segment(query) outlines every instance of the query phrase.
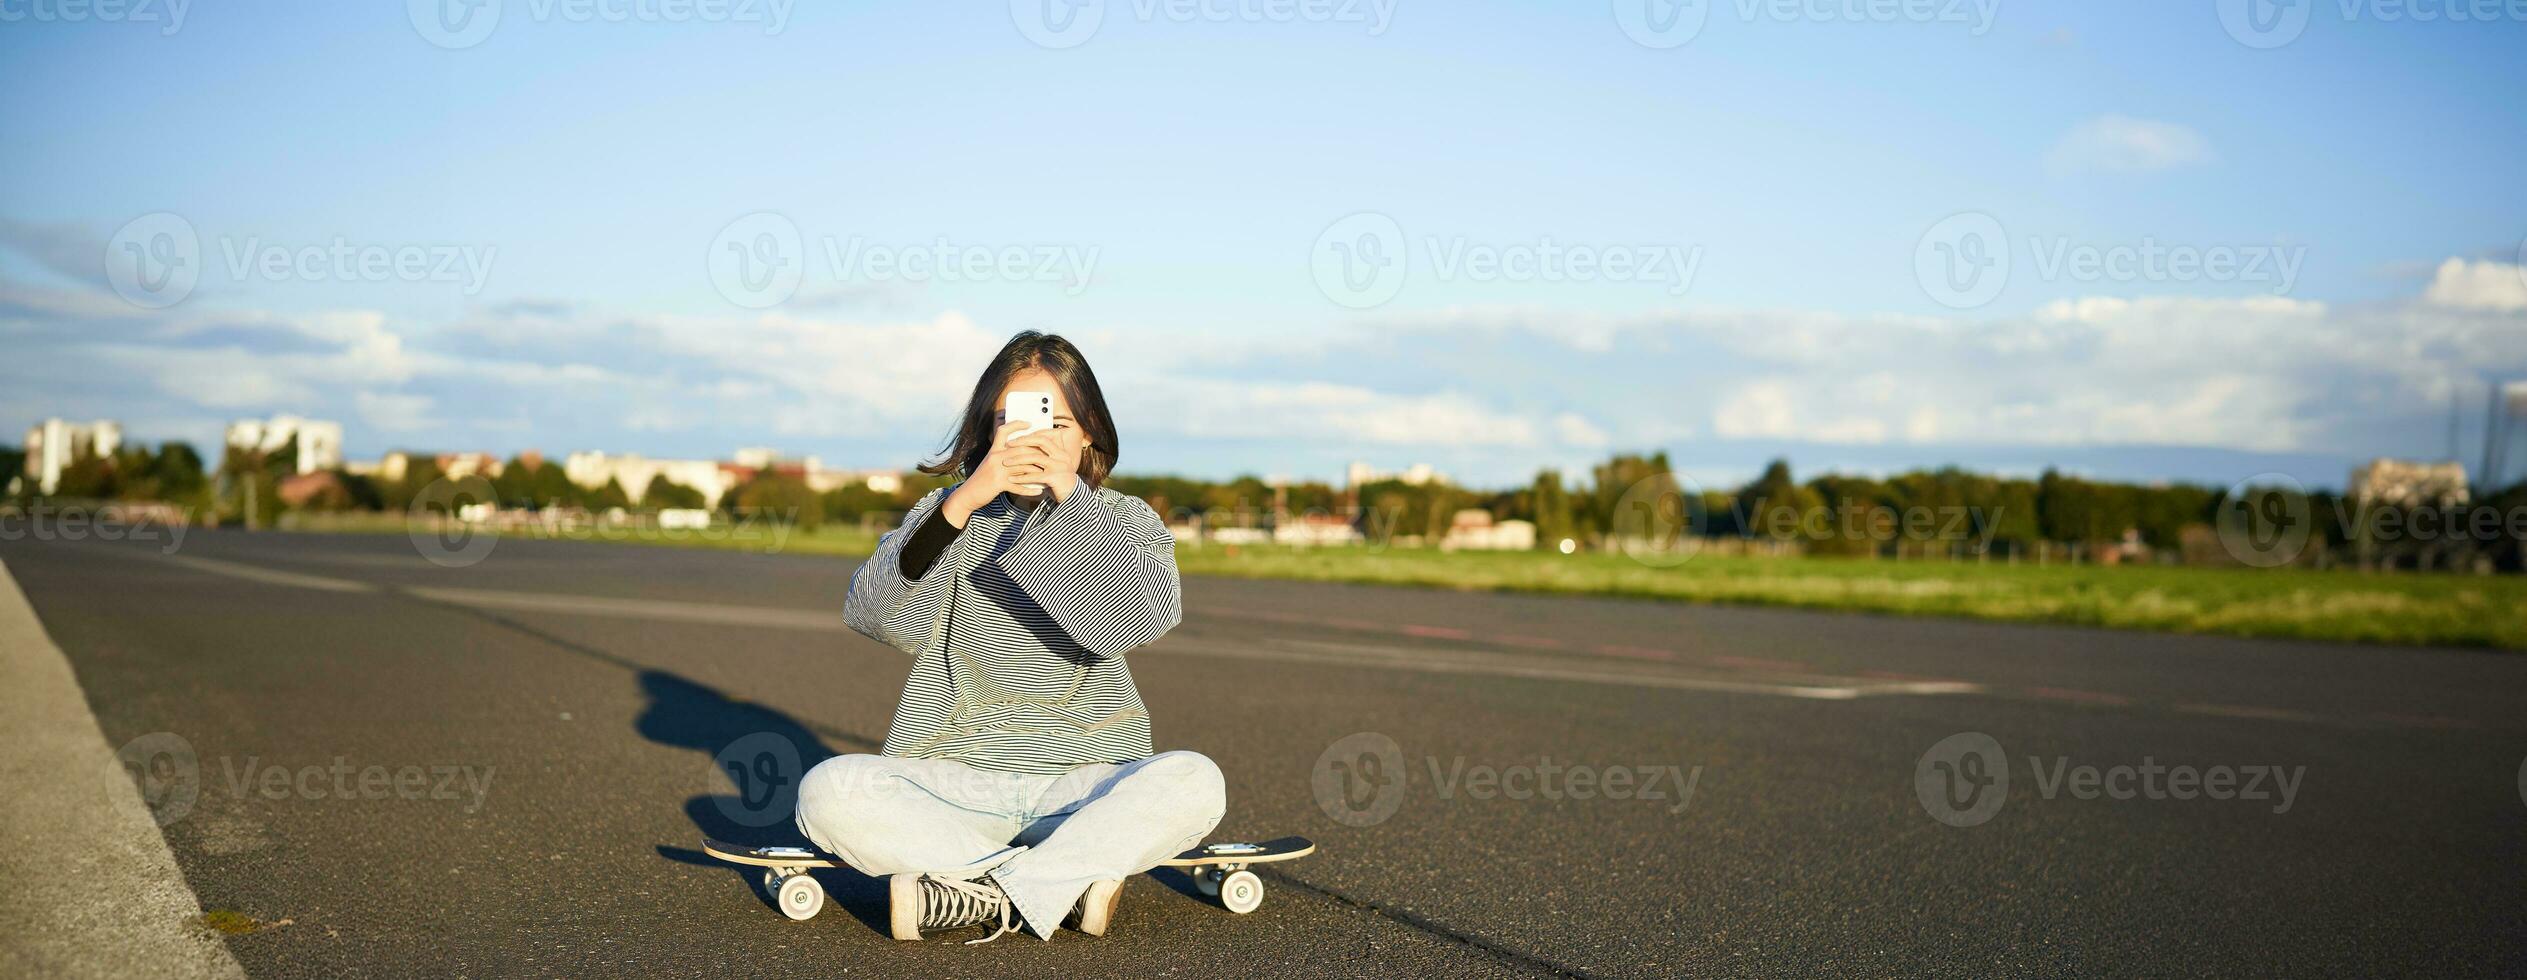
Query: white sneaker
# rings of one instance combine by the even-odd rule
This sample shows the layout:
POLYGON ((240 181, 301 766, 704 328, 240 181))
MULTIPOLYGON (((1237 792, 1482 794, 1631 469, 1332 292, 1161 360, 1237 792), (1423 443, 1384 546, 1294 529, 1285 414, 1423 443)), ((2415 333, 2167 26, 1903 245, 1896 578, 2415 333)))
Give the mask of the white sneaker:
POLYGON ((1109 927, 1118 904, 1123 881, 1119 879, 1094 881, 1084 894, 1073 916, 1073 926, 1082 933, 1093 936, 1103 936, 1109 927))

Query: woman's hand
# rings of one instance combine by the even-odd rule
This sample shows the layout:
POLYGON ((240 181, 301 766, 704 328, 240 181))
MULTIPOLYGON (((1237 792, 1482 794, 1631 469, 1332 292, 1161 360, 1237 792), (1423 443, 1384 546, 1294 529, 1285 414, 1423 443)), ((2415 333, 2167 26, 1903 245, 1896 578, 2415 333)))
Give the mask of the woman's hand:
POLYGON ((942 505, 942 515, 951 525, 963 528, 968 517, 1005 491, 1031 495, 1049 487, 1057 500, 1065 500, 1077 487, 1076 475, 1081 449, 1079 429, 1057 428, 1021 437, 1027 422, 1008 422, 995 429, 994 447, 961 486, 942 505))
POLYGON ((1009 447, 1015 451, 1009 461, 1010 477, 1015 483, 1031 485, 1049 490, 1057 501, 1065 501, 1077 489, 1079 482, 1077 475, 1084 446, 1080 429, 1073 427, 1057 427, 1010 439, 1009 447))
POLYGON ((952 525, 962 529, 972 513, 987 505, 1001 493, 1012 488, 1013 484, 1006 479, 1007 470, 1006 461, 1012 450, 1008 439, 1026 427, 1025 422, 1007 422, 998 427, 994 435, 994 447, 961 485, 941 505, 942 516, 952 525))

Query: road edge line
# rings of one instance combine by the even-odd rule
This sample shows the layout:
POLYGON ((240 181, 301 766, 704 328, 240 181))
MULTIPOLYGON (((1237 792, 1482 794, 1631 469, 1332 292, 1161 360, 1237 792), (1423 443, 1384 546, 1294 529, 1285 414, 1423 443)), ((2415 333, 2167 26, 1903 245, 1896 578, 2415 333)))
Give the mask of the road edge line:
POLYGON ((222 939, 199 924, 203 911, 154 818, 109 743, 66 656, 52 640, 4 562, 0 564, 0 782, 16 789, 0 807, 6 817, 0 857, 0 920, 12 934, 0 951, 0 975, 117 978, 133 976, 244 978, 242 968, 222 939))

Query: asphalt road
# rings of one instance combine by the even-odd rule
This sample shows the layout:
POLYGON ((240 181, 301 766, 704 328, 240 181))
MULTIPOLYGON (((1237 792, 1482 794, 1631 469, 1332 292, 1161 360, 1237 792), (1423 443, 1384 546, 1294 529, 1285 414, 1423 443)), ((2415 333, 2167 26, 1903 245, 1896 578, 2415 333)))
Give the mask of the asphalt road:
MULTIPOLYGON (((1173 874, 1133 880, 1110 936, 898 944, 883 937, 883 886, 846 871, 822 876, 837 906, 803 924, 779 916, 746 874, 698 855, 698 837, 795 842, 778 794, 782 744, 813 760, 876 748, 908 662, 838 625, 851 561, 512 539, 469 568, 429 564, 405 538, 193 532, 172 556, 144 543, 0 541, 0 555, 71 662, 111 743, 174 732, 194 754, 190 800, 165 833, 202 906, 282 924, 227 939, 249 975, 1533 975, 1617 976, 2518 975, 2527 971, 2527 658, 2495 652, 2338 646, 1550 597, 1194 578, 1184 627, 1133 659, 1161 746, 1209 753, 1229 776, 1228 838, 1308 834, 1323 851, 1272 873, 1260 912, 1226 914, 1173 874), (771 745, 773 781, 738 783, 717 761, 732 744, 750 761, 771 745)), ((143 792, 162 807, 185 804, 181 770, 143 792)))

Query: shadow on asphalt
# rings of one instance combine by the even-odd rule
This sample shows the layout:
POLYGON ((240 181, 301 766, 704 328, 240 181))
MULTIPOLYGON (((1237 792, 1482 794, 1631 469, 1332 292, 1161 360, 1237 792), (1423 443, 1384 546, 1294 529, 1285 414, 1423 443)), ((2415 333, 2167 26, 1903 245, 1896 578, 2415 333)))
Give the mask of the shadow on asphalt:
MULTIPOLYGON (((723 694, 718 690, 665 671, 643 669, 638 680, 648 703, 634 725, 639 735, 662 744, 714 754, 716 770, 726 777, 734 793, 697 795, 685 801, 684 811, 701 836, 742 845, 808 845, 792 824, 798 782, 809 768, 837 754, 819 731, 784 712, 723 694)), ((845 867, 815 873, 831 904, 840 906, 874 931, 885 933, 887 891, 883 882, 845 867)), ((727 869, 771 909, 778 907, 761 886, 762 870, 723 863, 695 849, 659 846, 658 853, 669 860, 727 869)), ((842 732, 835 735, 873 751, 877 744, 842 732)))
MULTIPOLYGON (((661 744, 714 754, 716 770, 727 776, 736 794, 702 794, 686 799, 683 810, 701 836, 749 846, 806 844, 792 823, 798 780, 815 764, 838 754, 825 740, 829 737, 858 751, 877 752, 881 743, 858 733, 809 724, 776 709, 728 696, 715 688, 484 610, 441 603, 428 603, 532 637, 552 647, 634 672, 647 702, 634 724, 636 733, 661 744)), ((886 933, 885 884, 848 868, 816 872, 831 904, 842 907, 874 931, 886 933)), ((717 861, 695 849, 660 845, 656 851, 667 860, 724 868, 770 908, 777 908, 761 886, 761 870, 717 861)))
MULTIPOLYGON (((877 739, 830 726, 810 724, 777 709, 726 694, 712 687, 478 608, 429 603, 533 637, 556 648, 634 672, 647 703, 633 724, 638 734, 660 744, 711 753, 734 793, 706 793, 687 798, 683 810, 698 831, 693 847, 658 845, 655 852, 667 861, 726 869, 771 910, 778 907, 762 889, 760 869, 733 865, 710 858, 697 848, 701 837, 752 846, 808 844, 792 823, 798 782, 813 765, 839 754, 827 740, 845 745, 849 751, 875 753, 883 747, 877 739)), ((814 872, 832 905, 839 906, 879 935, 888 933, 886 883, 845 867, 814 872)), ((1159 868, 1149 874, 1162 885, 1197 902, 1206 902, 1183 869, 1159 868)))

